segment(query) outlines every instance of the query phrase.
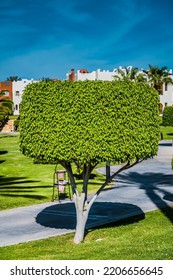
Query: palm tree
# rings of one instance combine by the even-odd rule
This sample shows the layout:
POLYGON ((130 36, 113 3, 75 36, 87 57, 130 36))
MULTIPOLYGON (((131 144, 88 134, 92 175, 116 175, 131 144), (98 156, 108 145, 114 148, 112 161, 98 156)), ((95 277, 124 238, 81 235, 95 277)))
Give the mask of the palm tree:
POLYGON ((22 79, 20 77, 16 76, 9 76, 7 79, 7 81, 12 81, 10 82, 16 81, 20 81, 22 79))
POLYGON ((1 96, 5 95, 4 94, 4 91, 3 90, 1 91, 0 92, 0 113, 4 115, 4 111, 5 113, 6 111, 7 115, 11 115, 13 111, 12 112, 13 107, 13 103, 12 100, 5 98, 1 98, 1 96))
POLYGON ((136 76, 135 78, 135 82, 145 82, 146 83, 147 82, 147 78, 146 74, 143 73, 139 71, 136 76))
POLYGON ((52 81, 54 80, 48 77, 43 77, 39 80, 47 82, 52 81))
POLYGON ((128 80, 134 81, 137 73, 139 72, 137 71, 139 71, 137 67, 133 67, 135 68, 129 66, 127 67, 123 68, 125 69, 119 68, 118 67, 117 72, 118 74, 114 76, 116 80, 123 80, 130 81, 128 80))
POLYGON ((173 81, 167 67, 165 66, 160 68, 156 66, 151 66, 149 63, 149 70, 143 70, 143 71, 146 75, 147 73, 148 79, 149 84, 153 86, 159 93, 160 94, 162 94, 163 90, 163 83, 169 84, 167 83, 169 83, 173 84, 173 81))
POLYGON ((147 78, 145 74, 136 67, 133 67, 129 66, 122 69, 123 68, 118 68, 117 71, 118 74, 114 76, 116 80, 121 80, 137 82, 146 82, 147 80, 147 78))

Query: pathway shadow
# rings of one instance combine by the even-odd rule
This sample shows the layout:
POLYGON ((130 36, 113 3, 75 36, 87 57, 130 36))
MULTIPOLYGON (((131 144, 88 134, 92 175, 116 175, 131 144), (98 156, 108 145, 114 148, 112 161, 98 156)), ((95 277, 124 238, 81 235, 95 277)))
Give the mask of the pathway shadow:
POLYGON ((170 201, 172 201, 173 203, 173 194, 168 194, 164 196, 163 199, 170 201))
MULTIPOLYGON (((90 211, 89 217, 86 225, 86 229, 94 228, 100 226, 106 225, 120 221, 128 218, 132 216, 139 218, 135 218, 135 221, 140 220, 145 218, 145 215, 141 209, 135 205, 122 203, 102 202, 95 202, 92 207, 90 211)), ((63 204, 59 204, 51 206, 46 208, 38 214, 36 218, 36 222, 41 225, 47 227, 59 229, 69 229, 74 230, 76 226, 76 215, 74 203, 65 203, 63 204)))
POLYGON ((165 216, 167 218, 168 218, 171 223, 173 223, 173 209, 166 201, 166 200, 173 201, 173 174, 155 173, 149 172, 145 173, 141 173, 129 171, 129 172, 120 174, 117 176, 118 180, 118 182, 120 178, 121 184, 124 184, 124 188, 128 187, 128 185, 132 185, 138 184, 139 188, 145 190, 146 195, 149 197, 152 202, 156 205, 158 209, 160 209, 165 216), (167 191, 165 187, 172 187, 172 192, 167 191), (168 209, 165 211, 166 207, 168 209))
POLYGON ((172 143, 159 143, 159 146, 165 146, 169 147, 172 146, 172 143))

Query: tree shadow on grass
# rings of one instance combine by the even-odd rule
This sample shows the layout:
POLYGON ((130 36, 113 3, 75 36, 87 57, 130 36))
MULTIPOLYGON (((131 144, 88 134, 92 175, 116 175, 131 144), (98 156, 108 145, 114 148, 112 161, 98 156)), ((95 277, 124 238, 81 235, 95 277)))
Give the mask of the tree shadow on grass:
POLYGON ((4 150, 0 150, 0 155, 3 155, 8 153, 8 151, 4 150))
POLYGON ((21 189, 27 188, 25 189, 46 188, 44 187, 50 188, 50 186, 31 186, 23 185, 22 187, 22 184, 26 184, 35 183, 41 182, 38 180, 27 180, 27 177, 10 177, 0 176, 0 190, 5 189, 21 189))
MULTIPOLYGON (((8 151, 4 150, 0 150, 0 155, 3 155, 8 153, 8 151)), ((5 160, 0 160, 0 164, 5 162, 5 160)))
MULTIPOLYGON (((114 224, 116 227, 116 222, 118 222, 133 216, 134 217, 139 217, 129 220, 130 223, 135 221, 138 221, 145 218, 145 215, 141 209, 135 205, 123 203, 101 202, 95 202, 91 208, 86 226, 86 230, 93 228, 100 227, 100 226, 114 224)), ((76 226, 76 215, 74 203, 70 203, 59 204, 53 205, 46 208, 38 214, 36 218, 36 222, 41 225, 46 227, 60 229, 69 229, 74 230, 76 226)))
POLYGON ((27 177, 8 177, 0 176, 0 196, 9 197, 19 197, 35 199, 41 200, 42 199, 47 198, 47 196, 40 195, 38 194, 34 194, 34 190, 38 189, 53 188, 50 186, 27 186, 27 184, 31 184, 39 182, 38 180, 27 180, 27 177))
POLYGON ((23 180, 28 178, 24 177, 8 177, 0 176, 0 189, 10 187, 10 189, 12 185, 24 184, 38 182, 40 181, 34 180, 23 180))
MULTIPOLYGON (((76 179, 81 180, 83 179, 82 174, 79 174, 75 173, 74 176, 76 179)), ((97 177, 97 175, 92 173, 91 172, 89 179, 93 179, 97 177)))
POLYGON ((9 193, 11 194, 1 194, 1 196, 10 197, 17 197, 15 198, 20 197, 34 199, 43 200, 41 199, 48 198, 46 196, 30 194, 13 194, 9 193))

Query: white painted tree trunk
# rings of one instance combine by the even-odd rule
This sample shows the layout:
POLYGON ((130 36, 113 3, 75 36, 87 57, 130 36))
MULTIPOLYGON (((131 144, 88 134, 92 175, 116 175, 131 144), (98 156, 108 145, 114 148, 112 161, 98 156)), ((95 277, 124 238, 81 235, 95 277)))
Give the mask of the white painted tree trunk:
POLYGON ((74 243, 76 244, 80 243, 84 240, 85 228, 89 213, 90 209, 96 198, 96 197, 91 200, 89 204, 85 204, 85 194, 83 193, 79 196, 75 194, 74 195, 74 201, 76 209, 76 218, 77 216, 76 230, 74 238, 74 243))

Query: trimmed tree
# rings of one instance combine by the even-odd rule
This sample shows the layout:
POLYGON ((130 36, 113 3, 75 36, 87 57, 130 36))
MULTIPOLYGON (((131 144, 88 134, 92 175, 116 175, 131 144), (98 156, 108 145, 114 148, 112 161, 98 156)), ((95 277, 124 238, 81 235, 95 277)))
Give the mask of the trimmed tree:
POLYGON ((67 171, 69 175, 76 211, 77 221, 74 242, 79 243, 83 241, 86 222, 92 205, 100 193, 109 182, 120 172, 135 165, 145 159, 152 157, 157 154, 160 129, 160 122, 158 110, 158 94, 156 90, 148 85, 143 83, 136 83, 128 81, 115 81, 111 82, 105 81, 63 82, 57 81, 45 82, 41 81, 27 86, 24 92, 20 114, 20 147, 23 154, 32 158, 38 163, 50 163, 55 164, 60 163, 67 171), (121 165, 118 171, 105 180, 105 182, 92 197, 89 202, 87 198, 89 176, 98 163, 107 161, 121 165), (72 168, 72 163, 80 168, 83 180, 83 185, 81 193, 79 193, 72 168))
POLYGON ((162 122, 163 126, 173 126, 173 106, 167 106, 166 108, 165 106, 163 113, 162 122))

